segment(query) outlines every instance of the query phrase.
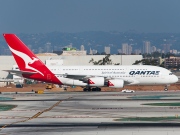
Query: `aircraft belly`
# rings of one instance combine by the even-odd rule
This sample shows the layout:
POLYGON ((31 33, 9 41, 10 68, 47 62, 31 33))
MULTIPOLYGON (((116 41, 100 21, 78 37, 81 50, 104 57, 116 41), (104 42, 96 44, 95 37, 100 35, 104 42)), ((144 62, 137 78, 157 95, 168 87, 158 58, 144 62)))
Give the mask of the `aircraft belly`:
POLYGON ((67 78, 59 78, 62 83, 66 85, 73 85, 78 86, 76 85, 81 86, 85 86, 88 84, 81 81, 67 78))

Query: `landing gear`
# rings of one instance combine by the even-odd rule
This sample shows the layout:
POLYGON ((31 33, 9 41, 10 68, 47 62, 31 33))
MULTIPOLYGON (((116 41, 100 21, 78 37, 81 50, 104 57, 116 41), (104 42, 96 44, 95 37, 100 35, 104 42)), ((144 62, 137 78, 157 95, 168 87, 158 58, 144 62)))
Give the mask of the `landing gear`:
POLYGON ((84 91, 101 91, 101 88, 97 87, 91 89, 91 87, 87 87, 82 90, 84 91))
POLYGON ((164 91, 168 91, 168 86, 166 85, 164 89, 164 91))
POLYGON ((91 88, 84 88, 83 91, 91 91, 91 88))
POLYGON ((92 91, 101 91, 101 88, 95 87, 96 88, 92 88, 92 91))

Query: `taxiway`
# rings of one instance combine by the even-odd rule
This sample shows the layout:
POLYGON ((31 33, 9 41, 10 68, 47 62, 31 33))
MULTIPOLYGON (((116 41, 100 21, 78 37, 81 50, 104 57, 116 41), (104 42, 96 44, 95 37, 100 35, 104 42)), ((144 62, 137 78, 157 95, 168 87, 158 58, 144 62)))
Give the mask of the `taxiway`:
POLYGON ((25 93, 14 94, 2 93, 1 96, 0 105, 14 105, 14 108, 10 110, 0 112, 0 134, 25 134, 29 135, 33 134, 43 134, 73 135, 78 134, 95 135, 100 134, 104 135, 115 134, 138 135, 146 134, 146 135, 155 133, 173 135, 180 134, 179 125, 180 127, 180 92, 178 91, 164 92, 160 91, 158 92, 138 92, 132 93, 110 92, 67 92, 51 93, 47 92, 43 94, 25 93))

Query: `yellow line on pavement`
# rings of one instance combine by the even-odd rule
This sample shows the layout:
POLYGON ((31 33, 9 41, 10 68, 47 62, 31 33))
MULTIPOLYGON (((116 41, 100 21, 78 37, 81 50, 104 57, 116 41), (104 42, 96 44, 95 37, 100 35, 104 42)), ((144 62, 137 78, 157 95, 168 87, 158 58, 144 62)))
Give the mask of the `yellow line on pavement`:
MULTIPOLYGON (((40 112, 39 112, 31 117, 30 117, 27 119, 15 122, 8 124, 5 125, 1 127, 0 131, 8 126, 19 123, 28 121, 36 118, 40 116, 42 113, 47 112, 51 110, 62 102, 62 100, 59 101, 53 105, 51 107, 40 112)), ((72 98, 70 97, 68 98, 66 99, 68 99, 72 98)))

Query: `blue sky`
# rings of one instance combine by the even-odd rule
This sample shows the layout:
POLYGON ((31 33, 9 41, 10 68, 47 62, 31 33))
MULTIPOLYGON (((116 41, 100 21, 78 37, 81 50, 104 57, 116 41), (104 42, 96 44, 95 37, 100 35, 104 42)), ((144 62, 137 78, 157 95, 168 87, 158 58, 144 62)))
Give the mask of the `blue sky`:
POLYGON ((0 5, 0 32, 2 33, 6 32, 17 33, 37 33, 58 31, 61 32, 72 32, 95 31, 118 31, 123 32, 131 30, 134 30, 138 32, 180 32, 180 0, 1 0, 0 5))

